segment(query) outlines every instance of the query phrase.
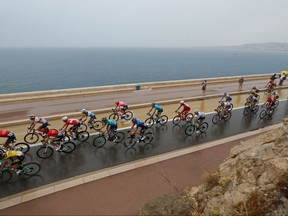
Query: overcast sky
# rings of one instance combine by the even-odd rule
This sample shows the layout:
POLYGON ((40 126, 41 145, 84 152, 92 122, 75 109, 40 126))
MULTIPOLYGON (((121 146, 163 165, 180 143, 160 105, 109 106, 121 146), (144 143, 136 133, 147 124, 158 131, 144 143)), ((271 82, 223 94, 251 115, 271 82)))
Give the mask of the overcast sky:
POLYGON ((248 43, 277 42, 288 42, 288 0, 0 0, 0 47, 184 47, 207 46, 237 45, 248 43))

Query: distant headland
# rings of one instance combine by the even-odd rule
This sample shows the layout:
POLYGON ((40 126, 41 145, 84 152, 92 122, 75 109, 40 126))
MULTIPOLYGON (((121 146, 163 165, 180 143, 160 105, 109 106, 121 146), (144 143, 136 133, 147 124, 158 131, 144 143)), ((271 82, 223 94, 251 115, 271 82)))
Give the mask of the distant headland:
MULTIPOLYGON (((265 43, 255 43, 239 45, 229 46, 225 46, 226 49, 227 48, 234 48, 246 50, 255 50, 272 51, 288 51, 288 43, 274 42, 269 42, 265 43)), ((223 48, 225 48, 224 47, 220 47, 223 48)))

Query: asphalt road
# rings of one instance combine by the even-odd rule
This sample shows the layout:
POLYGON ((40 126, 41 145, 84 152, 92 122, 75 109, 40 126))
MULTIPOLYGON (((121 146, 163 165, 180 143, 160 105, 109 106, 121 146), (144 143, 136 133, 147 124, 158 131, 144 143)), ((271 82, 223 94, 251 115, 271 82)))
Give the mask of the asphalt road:
MULTIPOLYGON (((8 196, 27 190, 68 178, 93 171, 99 170, 143 158, 183 148, 230 136, 264 127, 276 123, 280 122, 283 118, 288 116, 287 101, 283 101, 279 105, 272 118, 259 119, 260 109, 256 115, 252 115, 245 117, 243 115, 243 109, 239 109, 233 110, 231 119, 227 122, 223 121, 214 126, 211 120, 215 113, 208 114, 205 120, 209 123, 209 127, 206 133, 199 134, 195 134, 188 136, 184 133, 186 126, 183 122, 180 126, 175 126, 170 122, 163 126, 157 125, 152 127, 154 138, 152 142, 147 144, 141 143, 128 150, 123 143, 115 144, 108 141, 103 148, 95 148, 92 143, 95 136, 90 137, 89 140, 83 143, 77 143, 77 148, 72 154, 59 153, 55 151, 53 156, 48 159, 39 159, 36 154, 37 146, 32 148, 24 161, 36 161, 41 164, 42 168, 39 175, 31 177, 21 176, 14 176, 10 182, 0 185, 0 198, 8 196)), ((127 135, 126 129, 125 134, 127 135)))

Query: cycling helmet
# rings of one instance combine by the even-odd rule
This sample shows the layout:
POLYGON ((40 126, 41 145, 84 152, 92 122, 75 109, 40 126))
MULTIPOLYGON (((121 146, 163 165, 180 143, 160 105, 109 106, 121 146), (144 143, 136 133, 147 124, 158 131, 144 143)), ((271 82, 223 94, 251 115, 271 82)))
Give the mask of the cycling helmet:
POLYGON ((102 121, 106 123, 108 119, 105 117, 104 118, 103 116, 102 121))
POLYGON ((150 103, 152 104, 152 107, 154 107, 156 103, 154 102, 150 103))
POLYGON ((132 118, 132 122, 135 123, 137 122, 137 119, 136 118, 132 118))
POLYGON ((115 100, 115 104, 118 105, 119 104, 119 100, 115 100))
POLYGON ((195 115, 198 115, 199 113, 198 109, 197 111, 196 109, 194 112, 195 115))
POLYGON ((227 96, 227 92, 226 93, 225 91, 224 96, 227 96))
POLYGON ((30 114, 32 115, 29 115, 29 119, 35 119, 35 115, 34 114, 30 114))
POLYGON ((84 113, 86 112, 86 109, 80 109, 82 110, 79 112, 84 113))
POLYGON ((180 100, 180 104, 184 104, 184 103, 183 99, 181 102, 180 100))
POLYGON ((65 122, 66 122, 68 118, 66 117, 68 116, 66 116, 61 119, 65 122))

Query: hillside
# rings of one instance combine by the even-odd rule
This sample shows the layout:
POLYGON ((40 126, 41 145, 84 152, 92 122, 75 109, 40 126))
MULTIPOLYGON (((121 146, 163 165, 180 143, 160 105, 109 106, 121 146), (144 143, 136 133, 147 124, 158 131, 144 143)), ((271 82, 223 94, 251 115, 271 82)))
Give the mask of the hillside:
POLYGON ((268 43, 259 43, 247 44, 236 46, 230 46, 227 48, 233 48, 249 50, 255 50, 272 51, 288 51, 288 43, 282 43, 270 42, 268 43))
POLYGON ((232 149, 229 156, 219 167, 218 172, 207 174, 203 184, 190 190, 181 193, 177 196, 169 195, 160 196, 142 206, 138 213, 142 215, 204 215, 276 215, 288 215, 288 119, 283 119, 283 128, 268 132, 250 140, 244 142, 232 149))

